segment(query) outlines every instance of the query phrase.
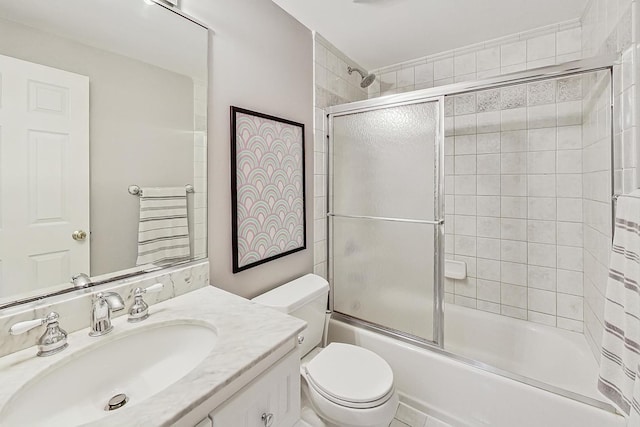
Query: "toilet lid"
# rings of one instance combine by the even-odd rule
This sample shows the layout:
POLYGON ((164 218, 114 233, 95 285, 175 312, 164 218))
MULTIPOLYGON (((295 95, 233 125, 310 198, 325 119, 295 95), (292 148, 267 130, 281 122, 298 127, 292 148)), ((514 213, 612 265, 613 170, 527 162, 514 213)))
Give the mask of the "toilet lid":
POLYGON ((369 350, 353 345, 338 343, 331 343, 307 364, 306 369, 308 375, 315 385, 327 394, 343 401, 358 403, 374 402, 381 399, 390 393, 393 387, 393 373, 387 362, 381 357, 369 350))

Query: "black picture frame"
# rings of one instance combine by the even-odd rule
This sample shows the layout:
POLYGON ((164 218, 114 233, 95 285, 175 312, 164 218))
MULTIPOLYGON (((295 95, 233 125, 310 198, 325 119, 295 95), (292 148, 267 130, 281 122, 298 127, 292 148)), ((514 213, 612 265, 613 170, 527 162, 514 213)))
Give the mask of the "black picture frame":
POLYGON ((274 116, 250 110, 234 106, 230 106, 231 126, 231 186, 232 230, 232 261, 234 274, 266 263, 306 249, 307 247, 307 235, 306 230, 307 226, 306 215, 306 193, 305 136, 305 125, 300 123, 274 116), (291 249, 285 251, 244 265, 240 265, 239 252, 239 236, 238 234, 240 226, 238 222, 239 218, 238 213, 238 161, 237 157, 238 151, 238 137, 237 133, 238 129, 237 116, 238 113, 256 117, 262 119, 282 123, 300 128, 301 160, 301 172, 302 180, 300 194, 302 201, 302 246, 291 249))

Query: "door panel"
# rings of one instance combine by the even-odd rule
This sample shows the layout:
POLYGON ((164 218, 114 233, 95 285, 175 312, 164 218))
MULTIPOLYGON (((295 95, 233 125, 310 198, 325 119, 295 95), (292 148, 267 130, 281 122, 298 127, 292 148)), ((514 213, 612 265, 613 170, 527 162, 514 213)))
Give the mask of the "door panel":
POLYGON ((330 148, 331 202, 331 220, 330 227, 331 257, 330 262, 333 284, 334 311, 429 341, 434 341, 434 319, 440 318, 436 315, 436 249, 439 237, 439 193, 436 188, 439 182, 441 130, 441 109, 439 101, 425 101, 406 105, 394 106, 338 115, 332 118, 332 135, 330 148))
POLYGON ((74 230, 89 230, 89 81, 87 77, 9 57, 0 55, 0 264, 0 297, 31 291, 39 288, 69 282, 70 274, 82 272, 89 273, 89 237, 83 241, 74 241, 71 236, 74 230))

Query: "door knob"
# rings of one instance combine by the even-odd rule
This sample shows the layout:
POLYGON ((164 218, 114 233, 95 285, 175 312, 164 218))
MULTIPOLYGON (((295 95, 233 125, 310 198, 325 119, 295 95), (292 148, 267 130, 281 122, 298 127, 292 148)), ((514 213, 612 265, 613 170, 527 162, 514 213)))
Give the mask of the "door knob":
POLYGON ((84 241, 86 238, 87 234, 85 231, 81 230, 77 230, 72 233, 72 238, 77 241, 84 241))

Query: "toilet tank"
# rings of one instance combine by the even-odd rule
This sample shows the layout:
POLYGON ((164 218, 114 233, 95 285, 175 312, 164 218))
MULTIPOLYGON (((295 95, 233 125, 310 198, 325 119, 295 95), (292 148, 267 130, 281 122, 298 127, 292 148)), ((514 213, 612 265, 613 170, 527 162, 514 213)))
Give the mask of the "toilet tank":
POLYGON ((321 343, 323 334, 329 287, 328 282, 323 278, 314 274, 308 274, 256 297, 252 301, 272 308, 301 319, 307 322, 307 328, 299 334, 304 337, 304 341, 300 344, 302 357, 321 343))

